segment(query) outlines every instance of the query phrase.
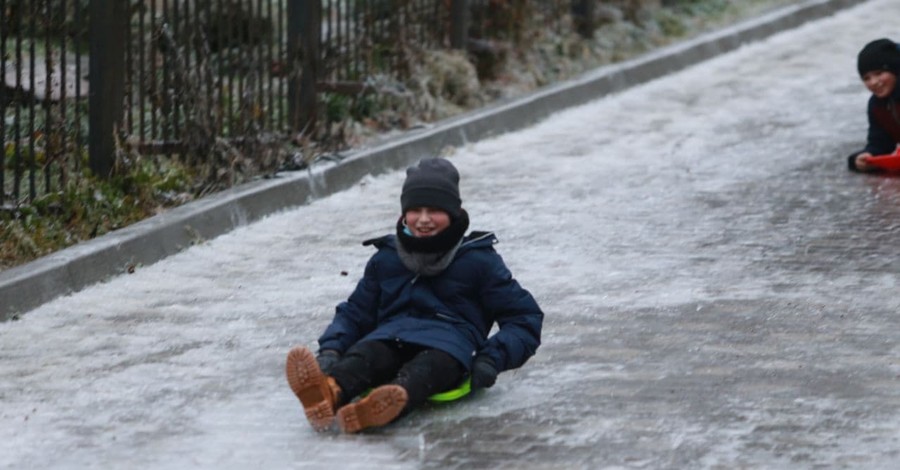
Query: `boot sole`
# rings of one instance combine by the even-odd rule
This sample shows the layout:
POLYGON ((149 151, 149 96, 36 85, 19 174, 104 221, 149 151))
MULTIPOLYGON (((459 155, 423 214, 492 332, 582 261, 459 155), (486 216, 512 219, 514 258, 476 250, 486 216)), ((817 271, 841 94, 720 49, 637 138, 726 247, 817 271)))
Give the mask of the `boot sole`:
POLYGON ((303 406, 307 419, 315 430, 322 431, 330 427, 334 419, 334 413, 333 406, 328 397, 330 392, 326 377, 320 370, 314 355, 306 348, 299 347, 291 350, 288 354, 286 365, 286 374, 289 385, 303 406))
POLYGON ((338 412, 338 423, 344 433, 355 433, 367 428, 386 425, 399 416, 406 405, 408 398, 406 391, 399 385, 386 385, 374 389, 369 395, 355 403, 342 407, 338 412))

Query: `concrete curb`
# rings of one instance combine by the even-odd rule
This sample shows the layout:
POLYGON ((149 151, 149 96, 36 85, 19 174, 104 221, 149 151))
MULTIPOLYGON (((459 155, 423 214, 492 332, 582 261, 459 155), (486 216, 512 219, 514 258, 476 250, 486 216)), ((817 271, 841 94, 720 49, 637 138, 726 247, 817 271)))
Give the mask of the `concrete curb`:
POLYGON ((0 321, 11 319, 46 302, 174 254, 199 241, 210 239, 279 211, 305 204, 314 199, 347 189, 366 176, 398 170, 425 156, 436 155, 441 148, 458 146, 529 126, 556 112, 651 80, 733 50, 744 44, 759 40, 861 3, 866 0, 809 0, 723 30, 701 36, 616 65, 602 67, 573 80, 551 86, 524 97, 498 104, 437 123, 431 128, 410 132, 372 148, 360 150, 338 164, 324 165, 303 173, 294 173, 252 183, 199 200, 152 218, 21 266, 0 272, 0 321))

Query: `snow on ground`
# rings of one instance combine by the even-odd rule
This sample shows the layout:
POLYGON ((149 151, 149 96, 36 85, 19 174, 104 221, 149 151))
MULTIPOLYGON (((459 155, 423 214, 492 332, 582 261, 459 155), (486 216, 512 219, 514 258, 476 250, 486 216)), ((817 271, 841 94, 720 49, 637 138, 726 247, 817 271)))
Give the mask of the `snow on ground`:
MULTIPOLYGON (((359 242, 391 231, 398 214, 403 171, 365 180, 355 188, 267 218, 122 277, 48 303, 0 329, 0 468, 332 468, 450 468, 472 464, 479 468, 557 468, 567 458, 552 449, 567 449, 586 468, 796 468, 811 465, 887 468, 897 463, 898 409, 858 409, 856 434, 822 433, 801 424, 793 435, 802 453, 779 447, 780 434, 745 442, 768 421, 795 417, 767 406, 781 391, 765 391, 766 376, 708 416, 682 417, 680 403, 661 398, 636 409, 633 391, 613 399, 583 383, 642 383, 640 391, 672 376, 690 360, 667 364, 665 354, 736 354, 716 372, 740 383, 740 368, 775 363, 761 347, 712 343, 714 316, 687 332, 674 329, 692 315, 714 315, 707 306, 759 302, 817 305, 807 309, 767 311, 763 319, 737 316, 734 321, 784 321, 811 312, 859 314, 853 305, 887 311, 900 305, 880 294, 897 287, 896 274, 883 270, 861 283, 858 270, 796 268, 784 259, 815 268, 814 253, 832 232, 844 230, 834 211, 865 211, 869 222, 898 213, 882 204, 897 202, 896 184, 845 174, 844 155, 863 143, 866 93, 856 74, 855 54, 867 40, 896 34, 900 11, 894 0, 876 0, 667 77, 557 114, 534 127, 457 149, 450 158, 462 174, 461 191, 474 228, 498 233, 498 251, 547 312, 543 348, 523 370, 502 375, 497 387, 471 401, 409 417, 405 423, 362 437, 312 433, 283 377, 284 354, 295 344, 313 345, 339 302, 350 293, 372 251, 359 242), (493 454, 465 438, 466 429, 485 434, 496 423, 493 454), (630 336, 660 347, 658 352, 615 346, 630 336), (535 440, 544 444, 520 455, 506 448, 535 440), (672 326, 639 322, 650 314, 672 321, 672 326), (727 413, 742 415, 740 424, 724 420, 727 413), (777 192, 799 196, 785 204, 777 192)), ((798 420, 827 414, 847 421, 837 397, 798 397, 798 420)), ((867 356, 837 355, 796 345, 811 366, 826 359, 871 364, 867 356)), ((791 350, 772 338, 797 333, 785 322, 786 332, 773 331, 761 344, 791 350)), ((861 334, 882 334, 882 329, 862 320, 853 328, 861 334)), ((793 421, 774 423, 773 433, 789 433, 793 421)), ((887 381, 884 401, 898 403, 887 381)), ((897 353, 897 343, 886 342, 884 354, 897 353)), ((832 246, 823 256, 846 255, 832 246)))

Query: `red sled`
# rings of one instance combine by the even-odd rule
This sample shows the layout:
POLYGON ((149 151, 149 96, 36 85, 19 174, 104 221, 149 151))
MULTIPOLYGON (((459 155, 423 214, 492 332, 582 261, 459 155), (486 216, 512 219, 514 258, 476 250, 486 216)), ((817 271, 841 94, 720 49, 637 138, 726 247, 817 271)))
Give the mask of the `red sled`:
POLYGON ((866 164, 888 171, 896 171, 900 170, 900 147, 892 154, 878 155, 869 157, 865 159, 866 164))

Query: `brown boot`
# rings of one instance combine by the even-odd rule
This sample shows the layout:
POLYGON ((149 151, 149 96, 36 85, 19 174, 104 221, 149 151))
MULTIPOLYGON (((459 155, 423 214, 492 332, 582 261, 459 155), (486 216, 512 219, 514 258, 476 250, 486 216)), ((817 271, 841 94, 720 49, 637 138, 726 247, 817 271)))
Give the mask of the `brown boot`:
POLYGON ((374 389, 364 398, 356 402, 343 407, 338 410, 338 424, 345 433, 356 433, 366 428, 388 424, 400 415, 409 399, 406 390, 398 385, 384 385, 374 389))
POLYGON ((313 353, 304 347, 295 347, 287 354, 286 371, 287 379, 292 390, 303 405, 307 418, 312 426, 317 431, 324 431, 330 427, 334 419, 335 408, 338 401, 340 389, 333 378, 324 375, 320 369, 313 353))

